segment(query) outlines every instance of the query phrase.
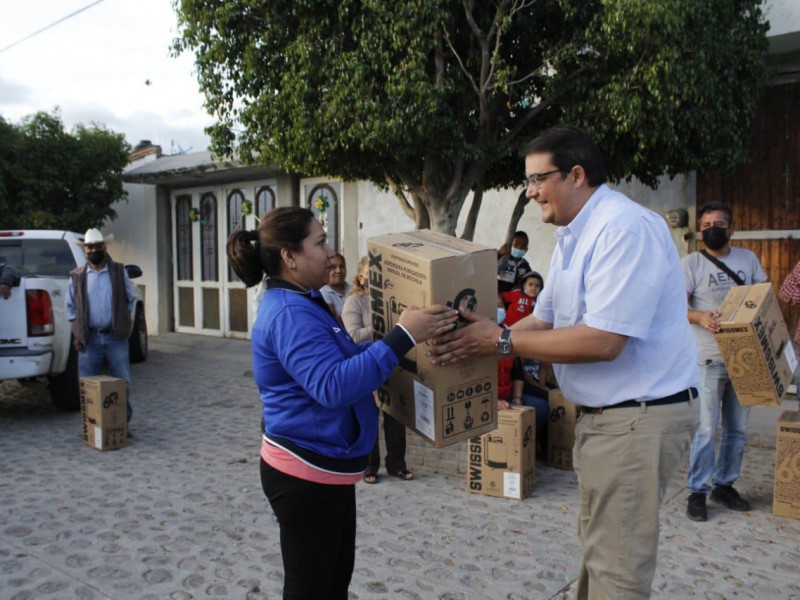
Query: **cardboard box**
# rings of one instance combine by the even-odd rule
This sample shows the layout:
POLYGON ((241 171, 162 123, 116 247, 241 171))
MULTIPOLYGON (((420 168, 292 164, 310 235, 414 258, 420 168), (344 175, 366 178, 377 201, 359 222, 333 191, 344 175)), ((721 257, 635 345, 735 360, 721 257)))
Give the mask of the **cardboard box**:
MULTIPOLYGON (((446 235, 424 230, 376 237, 368 240, 370 304, 374 338, 381 339, 397 323, 401 312, 408 306, 426 307, 435 304, 466 306, 492 320, 496 320, 496 250, 446 235)), ((378 405, 396 419, 425 438, 435 447, 443 447, 495 429, 496 425, 497 377, 497 357, 472 359, 450 366, 433 366, 426 354, 430 344, 426 342, 415 347, 400 361, 400 365, 377 393, 378 405)))
POLYGON ((573 403, 566 399, 559 389, 550 389, 548 397, 549 408, 547 462, 548 466, 566 470, 573 470, 572 454, 575 438, 575 429, 577 418, 577 408, 573 403))
POLYGON ((776 451, 776 464, 774 486, 774 496, 773 511, 774 515, 800 519, 800 411, 785 411, 780 417, 777 424, 776 451))
POLYGON ((720 308, 720 330, 715 337, 726 365, 729 376, 740 401, 743 405, 760 406, 778 406, 792 381, 797 359, 776 297, 770 282, 748 286, 734 286, 729 292, 720 308))
POLYGON ((509 409, 498 411, 498 427, 494 431, 470 439, 467 445, 468 474, 467 481, 467 491, 474 493, 522 500, 532 493, 535 479, 536 415, 534 408, 516 406, 509 409))
POLYGON ((126 401, 127 395, 126 382, 121 379, 104 376, 80 377, 80 392, 83 428, 83 438, 85 443, 99 450, 109 450, 124 447, 127 441, 127 412, 126 401))

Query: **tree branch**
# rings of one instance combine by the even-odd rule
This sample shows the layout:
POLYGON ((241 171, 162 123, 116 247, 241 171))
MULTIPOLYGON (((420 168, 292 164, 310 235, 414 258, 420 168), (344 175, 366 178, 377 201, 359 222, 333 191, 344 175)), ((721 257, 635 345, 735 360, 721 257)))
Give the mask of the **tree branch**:
POLYGON ((462 71, 468 79, 476 94, 480 95, 480 91, 474 79, 467 69, 452 42, 446 27, 442 24, 445 39, 448 45, 456 59, 462 71))
POLYGON ((524 212, 525 208, 531 200, 526 196, 527 190, 523 190, 518 196, 517 201, 512 212, 507 231, 505 240, 505 244, 510 245, 513 239, 513 236, 517 229, 520 220, 524 212))
POLYGON ((460 239, 473 240, 476 227, 477 218, 481 208, 483 193, 484 191, 482 183, 477 185, 473 195, 472 201, 463 232, 460 239))
POLYGON ((384 172, 384 178, 390 189, 394 194, 400 204, 401 207, 408 217, 416 222, 416 216, 415 211, 402 189, 401 187, 389 173, 384 172))

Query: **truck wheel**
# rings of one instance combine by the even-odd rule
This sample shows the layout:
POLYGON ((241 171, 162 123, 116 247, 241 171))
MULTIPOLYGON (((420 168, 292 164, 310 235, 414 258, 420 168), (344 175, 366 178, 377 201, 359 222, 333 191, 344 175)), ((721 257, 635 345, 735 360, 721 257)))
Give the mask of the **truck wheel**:
POLYGON ((148 351, 148 339, 147 328, 143 305, 138 304, 136 309, 133 327, 129 342, 129 353, 130 361, 134 363, 144 362, 146 360, 148 351))
POLYGON ((49 383, 48 387, 52 402, 57 409, 65 411, 76 411, 80 410, 80 395, 78 361, 78 354, 71 340, 69 353, 65 371, 59 375, 48 377, 49 383))

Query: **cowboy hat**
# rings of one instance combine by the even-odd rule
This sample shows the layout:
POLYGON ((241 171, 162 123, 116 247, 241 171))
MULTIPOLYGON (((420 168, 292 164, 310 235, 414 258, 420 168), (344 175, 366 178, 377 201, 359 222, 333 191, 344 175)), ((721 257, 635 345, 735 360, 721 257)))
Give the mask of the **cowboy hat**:
POLYGON ((85 232, 84 238, 82 242, 78 242, 79 245, 86 245, 103 243, 107 243, 113 241, 115 235, 111 234, 107 236, 103 237, 102 233, 96 228, 90 228, 85 232))

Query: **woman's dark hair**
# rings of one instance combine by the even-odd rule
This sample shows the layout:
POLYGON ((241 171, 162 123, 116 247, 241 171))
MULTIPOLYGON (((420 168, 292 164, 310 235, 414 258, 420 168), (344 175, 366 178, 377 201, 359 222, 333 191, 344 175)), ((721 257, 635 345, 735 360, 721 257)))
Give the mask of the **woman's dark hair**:
POLYGON ((279 207, 268 212, 261 220, 256 231, 236 231, 228 237, 226 249, 230 266, 248 288, 260 283, 264 275, 273 276, 279 274, 282 260, 281 249, 296 251, 301 249, 303 240, 309 235, 311 222, 315 217, 309 209, 296 207, 279 207))
POLYGON ((588 183, 591 187, 596 187, 606 182, 607 177, 602 156, 596 144, 586 132, 574 127, 559 125, 545 130, 524 148, 523 155, 550 153, 553 163, 561 172, 566 174, 576 165, 582 166, 586 174, 588 183))

